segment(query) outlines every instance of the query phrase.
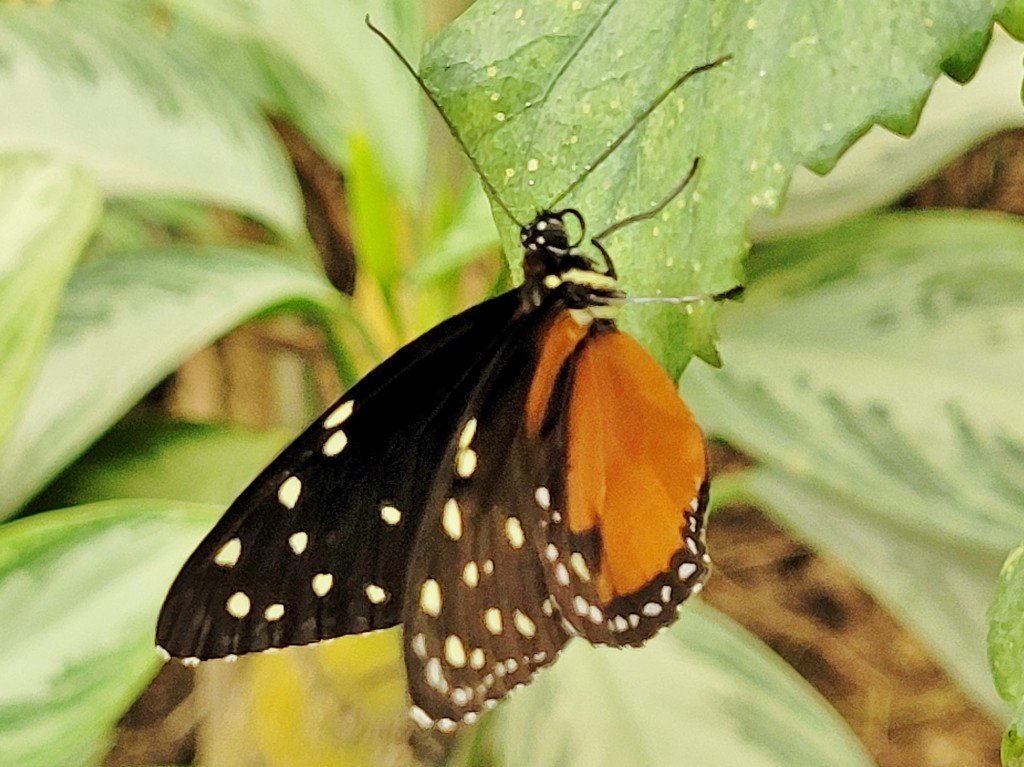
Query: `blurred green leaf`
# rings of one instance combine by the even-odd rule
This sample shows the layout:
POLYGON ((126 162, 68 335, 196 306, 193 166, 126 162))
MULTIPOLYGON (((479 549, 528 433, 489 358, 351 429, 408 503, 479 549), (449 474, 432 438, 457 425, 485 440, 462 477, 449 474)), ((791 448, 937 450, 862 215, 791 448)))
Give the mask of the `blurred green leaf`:
POLYGON ((455 214, 454 218, 441 237, 409 271, 406 276, 416 285, 424 284, 458 272, 489 251, 494 252, 499 245, 498 237, 486 198, 481 192, 479 185, 474 183, 466 187, 455 214))
POLYGON ((453 765, 490 764, 502 767, 542 767, 663 766, 712 767, 739 765, 746 767, 792 767, 796 765, 865 766, 873 764, 844 722, 790 667, 735 623, 697 604, 684 608, 677 623, 638 650, 597 648, 575 640, 551 669, 541 673, 531 685, 518 693, 467 734, 453 765))
POLYGON ((99 217, 102 202, 96 186, 88 175, 77 169, 39 157, 21 156, 0 156, 0 450, 4 444, 39 368, 65 283, 99 217))
POLYGON ((802 541, 838 560, 916 636, 930 649, 936 659, 975 701, 997 717, 1006 716, 1006 706, 995 696, 985 658, 986 608, 999 567, 999 556, 989 551, 972 550, 956 540, 938 541, 907 530, 904 526, 877 519, 876 510, 847 497, 822 490, 818 483, 766 466, 744 473, 741 478, 717 482, 731 490, 742 489, 744 498, 769 511, 802 541))
POLYGON ((283 431, 252 431, 236 427, 168 420, 160 417, 134 415, 118 423, 33 500, 30 511, 57 508, 117 498, 165 498, 191 502, 214 503, 226 507, 288 441, 289 435, 283 431))
MULTIPOLYGON (((585 213, 592 233, 625 216, 647 210, 681 180, 695 157, 703 157, 703 165, 692 185, 655 220, 619 231, 607 244, 619 267, 625 289, 637 295, 683 295, 728 289, 740 281, 747 223, 754 209, 775 209, 797 163, 823 171, 874 122, 908 133, 943 63, 955 61, 958 75, 979 60, 994 14, 1009 3, 951 0, 905 5, 876 0, 821 13, 812 5, 773 0, 726 4, 706 0, 685 3, 620 0, 558 4, 504 0, 480 0, 432 42, 421 71, 490 181, 520 220, 530 220, 542 206, 569 204, 585 213), (668 84, 690 68, 727 54, 732 62, 688 81, 566 200, 557 198, 668 84)), ((698 316, 688 337, 686 315, 676 309, 645 309, 625 315, 624 326, 640 333, 647 346, 677 374, 692 350, 712 360, 710 323, 698 316)), ((507 258, 519 266, 519 233, 498 211, 507 258)), ((695 315, 715 310, 700 306, 695 315)))
POLYGON ((0 644, 0 763, 22 767, 53 767, 98 764, 109 744, 113 726, 158 667, 153 635, 158 606, 178 567, 215 519, 219 508, 175 502, 134 500, 100 504, 38 515, 0 526, 0 611, 4 625, 0 644))
POLYGON ((137 400, 190 355, 252 316, 273 309, 301 309, 322 316, 338 304, 338 296, 322 278, 245 249, 185 247, 141 252, 91 261, 77 270, 70 281, 39 378, 5 452, 0 453, 0 515, 9 515, 134 404, 137 400))
POLYGON ((393 287, 403 267, 397 232, 401 225, 396 201, 380 171, 380 164, 364 137, 355 136, 350 142, 349 164, 352 172, 347 189, 353 239, 359 256, 361 269, 375 280, 391 304, 393 297, 393 287))
POLYGON ((250 41, 261 49, 267 77, 277 80, 279 101, 274 105, 316 142, 319 150, 340 167, 348 169, 350 140, 355 135, 369 143, 380 171, 407 202, 417 199, 422 192, 427 153, 423 96, 390 51, 367 28, 363 19, 368 13, 413 60, 422 39, 422 5, 404 0, 293 0, 285 4, 271 0, 170 0, 169 6, 225 36, 234 45, 250 41))
POLYGON ((754 250, 749 265, 752 279, 745 302, 722 314, 724 371, 697 368, 684 378, 683 394, 709 432, 725 437, 764 465, 749 481, 752 491, 798 533, 841 559, 872 591, 918 631, 948 669, 981 703, 999 709, 986 679, 983 613, 1003 554, 1024 532, 1024 411, 1019 405, 1024 363, 1024 225, 1012 219, 983 214, 921 213, 871 217, 806 238, 794 238, 754 250))
POLYGON ((149 24, 142 23, 128 5, 119 3, 59 3, 42 5, 0 4, 0 103, 17 107, 0 110, 0 150, 34 150, 76 162, 90 171, 109 195, 185 196, 250 213, 287 234, 298 237, 303 230, 301 203, 291 168, 258 111, 228 86, 194 49, 175 45, 149 24))

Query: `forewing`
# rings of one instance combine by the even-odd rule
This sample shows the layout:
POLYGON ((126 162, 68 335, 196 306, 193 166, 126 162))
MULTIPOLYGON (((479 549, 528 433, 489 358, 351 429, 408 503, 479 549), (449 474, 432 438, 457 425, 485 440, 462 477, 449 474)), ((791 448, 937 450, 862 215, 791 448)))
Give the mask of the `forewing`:
POLYGON ((408 558, 440 463, 470 392, 511 329, 520 299, 512 291, 454 317, 401 349, 358 383, 288 447, 241 494, 184 565, 169 591, 158 621, 157 643, 175 658, 206 659, 298 644, 394 625, 399 620, 408 558))
POLYGON ((539 465, 547 461, 542 446, 528 436, 526 426, 527 398, 537 370, 540 339, 551 327, 542 315, 495 356, 493 366, 467 401, 455 436, 448 447, 410 565, 403 621, 405 628, 405 655, 415 722, 424 727, 434 726, 443 731, 453 730, 458 722, 470 722, 516 687, 526 683, 538 669, 552 662, 568 638, 549 593, 544 566, 537 549, 545 534, 544 520, 533 496, 539 465))

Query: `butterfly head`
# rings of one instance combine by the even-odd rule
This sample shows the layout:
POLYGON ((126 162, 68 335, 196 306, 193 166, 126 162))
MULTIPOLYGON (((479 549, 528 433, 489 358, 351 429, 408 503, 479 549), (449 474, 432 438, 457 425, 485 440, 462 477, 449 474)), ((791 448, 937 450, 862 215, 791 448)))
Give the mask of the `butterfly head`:
POLYGON ((530 304, 537 305, 549 294, 558 289, 570 309, 588 309, 595 306, 610 307, 619 305, 624 297, 617 285, 613 268, 609 260, 606 269, 602 270, 578 247, 584 238, 585 226, 581 214, 573 208, 559 211, 543 211, 521 229, 521 239, 524 249, 524 277, 523 295, 530 304), (571 237, 566 219, 575 219, 579 233, 571 237))

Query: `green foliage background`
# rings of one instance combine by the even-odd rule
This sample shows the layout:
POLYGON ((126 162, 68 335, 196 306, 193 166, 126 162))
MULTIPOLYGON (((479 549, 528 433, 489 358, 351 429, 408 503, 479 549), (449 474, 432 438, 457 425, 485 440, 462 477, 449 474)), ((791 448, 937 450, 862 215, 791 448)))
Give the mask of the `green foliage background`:
MULTIPOLYGON (((998 692, 1016 708, 1022 701, 1022 600, 1015 552, 1000 573, 999 564, 1024 535, 1024 437, 1019 382, 1024 379, 1024 225, 1005 217, 964 213, 893 214, 874 211, 960 150, 962 138, 1020 122, 1020 47, 1000 36, 989 56, 1011 63, 987 88, 1012 96, 1013 110, 967 109, 957 86, 945 91, 945 123, 894 155, 872 135, 838 167, 831 193, 796 173, 801 164, 823 173, 873 124, 911 135, 936 77, 972 78, 997 20, 1012 35, 1024 35, 1024 6, 1013 1, 833 4, 665 2, 480 0, 429 42, 420 70, 487 178, 520 221, 552 201, 680 72, 728 52, 732 61, 685 84, 564 202, 584 211, 591 231, 652 205, 701 157, 700 175, 658 220, 621 231, 609 243, 625 287, 635 294, 692 294, 748 285, 742 305, 630 310, 624 323, 676 375, 694 355, 726 366, 690 365, 682 390, 704 424, 757 459, 756 467, 718 482, 715 499, 753 499, 815 546, 836 556, 920 636, 977 702, 1008 721, 985 666, 985 632, 998 692), (779 220, 759 218, 787 199, 790 211, 779 220)), ((70 0, 50 5, 0 4, 0 517, 0 762, 23 765, 98 764, 120 716, 159 667, 151 646, 156 610, 176 568, 240 487, 284 441, 284 435, 170 421, 135 408, 142 397, 195 352, 253 318, 296 312, 324 329, 346 384, 372 348, 410 337, 458 309, 460 276, 501 241, 513 275, 518 267, 516 226, 496 209, 497 230, 464 166, 452 171, 422 95, 362 20, 367 11, 411 55, 419 49, 427 22, 418 5, 400 1, 70 0), (305 227, 298 182, 264 115, 268 112, 291 121, 345 175, 362 290, 380 301, 349 302, 327 284, 305 227), (258 243, 225 223, 226 213, 248 217, 263 228, 258 243)), ((530 764, 869 765, 870 759, 829 706, 759 641, 704 606, 695 606, 640 653, 572 646, 553 669, 457 739, 451 763, 530 764)), ((1003 744, 1006 764, 1020 763, 1018 712, 1003 744)), ((297 764, 308 754, 299 734, 274 732, 297 764)))

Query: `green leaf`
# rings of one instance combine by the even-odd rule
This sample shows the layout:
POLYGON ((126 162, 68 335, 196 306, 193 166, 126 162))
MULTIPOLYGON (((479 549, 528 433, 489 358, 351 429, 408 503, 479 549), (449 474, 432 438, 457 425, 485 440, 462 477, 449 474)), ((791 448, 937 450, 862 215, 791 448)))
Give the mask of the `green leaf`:
POLYGON ((337 304, 337 295, 322 278, 244 249, 184 247, 141 252, 93 261, 78 269, 70 281, 40 375, 6 451, 0 455, 0 515, 9 515, 188 356, 252 316, 273 309, 289 308, 324 313, 337 304))
POLYGON ((1020 544, 1009 554, 1002 566, 995 595, 989 608, 987 617, 989 623, 988 640, 989 660, 998 693, 1006 700, 1019 705, 1024 701, 1024 573, 1021 558, 1024 554, 1024 544, 1020 544))
MULTIPOLYGON (((814 4, 769 0, 741 3, 614 0, 564 3, 480 0, 437 37, 425 56, 422 72, 485 175, 520 221, 531 219, 542 206, 569 204, 585 213, 591 234, 621 218, 648 210, 683 178, 695 156, 705 160, 694 182, 654 220, 629 227, 605 243, 616 260, 625 288, 636 295, 683 295, 728 289, 740 281, 747 223, 754 210, 777 208, 795 165, 802 164, 823 171, 874 122, 909 133, 943 62, 955 62, 960 76, 977 61, 994 14, 1007 3, 954 0, 907 4, 873 1, 823 14, 814 4), (726 54, 733 60, 684 84, 566 200, 557 199, 666 86, 690 68, 726 54)), ((628 330, 643 322, 643 341, 674 372, 680 371, 692 348, 712 360, 710 324, 699 315, 687 343, 684 312, 646 309, 623 317, 628 330)), ((510 261, 519 262, 518 231, 499 211, 500 232, 510 261)), ((696 315, 714 310, 699 306, 696 315)))
POLYGON ((1020 736, 1024 723, 1024 574, 1021 567, 1024 554, 1024 543, 1013 550, 1003 563, 995 595, 988 610, 988 657, 993 679, 1000 696, 1016 706, 1016 716, 1005 731, 1001 746, 1002 763, 1007 767, 1019 767, 1024 764, 1024 740, 1020 736))
POLYGON ((1000 752, 1001 762, 1004 767, 1024 767, 1024 741, 1019 734, 1020 730, 1019 726, 1024 718, 1019 711, 1017 719, 1005 732, 1002 740, 1000 752))
POLYGON ((1010 701, 1017 709, 1016 715, 1002 736, 1000 751, 1002 762, 1006 767, 1021 767, 1024 763, 1024 739, 1019 734, 1024 731, 1024 581, 1021 570, 1021 557, 1024 553, 1024 543, 1011 552, 1002 566, 992 602, 988 608, 988 660, 995 686, 1002 698, 1010 701))
POLYGON ((80 170, 42 158, 25 156, 0 156, 0 320, 0 449, 3 446, 39 368, 64 286, 74 264, 99 218, 101 199, 92 179, 80 170))
POLYGON ((1004 34, 997 34, 976 75, 966 86, 941 77, 937 82, 922 113, 920 123, 913 135, 908 138, 875 126, 846 152, 833 169, 823 177, 804 168, 796 169, 786 195, 785 205, 779 215, 763 211, 755 212, 749 232, 754 240, 762 240, 831 225, 894 201, 937 173, 940 169, 983 140, 1002 131, 1024 126, 1024 112, 1019 91, 1006 85, 1020 78, 1024 47, 1004 34))
POLYGON ((467 735, 454 765, 487 763, 507 767, 551 767, 631 765, 637 767, 743 765, 747 767, 791 767, 795 765, 865 766, 873 763, 842 720, 791 668, 736 624, 699 605, 687 606, 674 626, 639 649, 596 648, 575 640, 550 670, 544 672, 467 735))
POLYGON ((746 300, 722 315, 724 370, 695 369, 684 380, 683 393, 704 426, 758 459, 766 471, 756 476, 756 491, 791 527, 840 559, 898 614, 915 626, 950 671, 983 703, 998 709, 985 679, 983 606, 1003 555, 1024 533, 1024 411, 1020 407, 1020 381, 1024 379, 1024 226, 1015 220, 984 214, 923 213, 877 216, 805 238, 792 239, 754 250, 750 263, 751 282, 746 300))
POLYGON ((33 500, 30 510, 51 509, 117 498, 164 498, 192 502, 215 503, 226 507, 288 441, 288 434, 280 431, 260 432, 214 424, 191 423, 150 416, 131 416, 116 425, 33 500))
POLYGON ((0 642, 0 752, 4 763, 21 767, 53 767, 98 764, 109 743, 113 726, 159 665, 152 642, 158 606, 178 567, 215 519, 218 508, 163 501, 120 501, 47 513, 0 526, 0 614, 5 622, 0 642))
POLYGON ((0 103, 17 107, 0 110, 0 150, 33 150, 72 160, 89 170, 108 194, 186 196, 246 212, 293 236, 304 230, 301 203, 291 168, 258 111, 218 77, 213 61, 197 50, 173 43, 135 15, 130 3, 61 3, 45 5, 0 5, 0 103))
POLYGON ((380 172, 406 200, 416 200, 422 194, 427 146, 423 98, 412 80, 383 43, 370 33, 363 20, 368 13, 412 59, 422 38, 421 4, 397 0, 293 0, 287 3, 265 0, 171 0, 170 6, 223 35, 231 44, 252 43, 260 48, 268 75, 279 82, 279 103, 275 105, 316 141, 320 150, 340 167, 348 168, 350 139, 354 136, 371 144, 380 172))

